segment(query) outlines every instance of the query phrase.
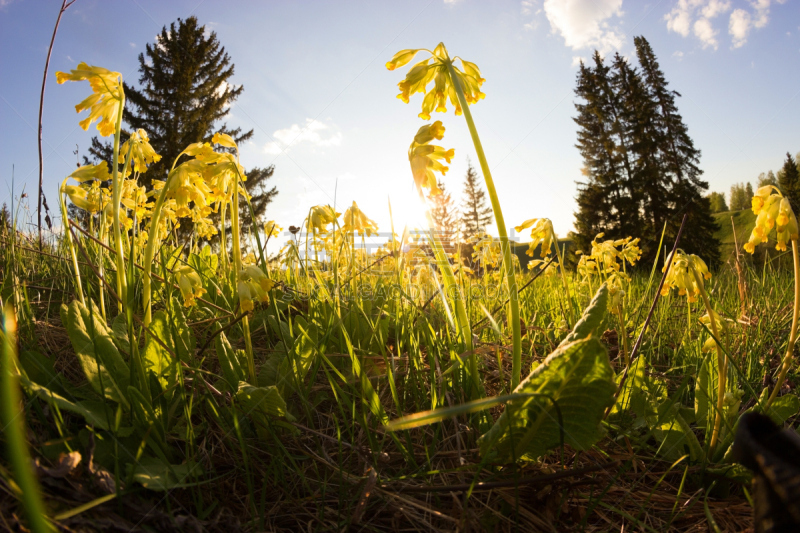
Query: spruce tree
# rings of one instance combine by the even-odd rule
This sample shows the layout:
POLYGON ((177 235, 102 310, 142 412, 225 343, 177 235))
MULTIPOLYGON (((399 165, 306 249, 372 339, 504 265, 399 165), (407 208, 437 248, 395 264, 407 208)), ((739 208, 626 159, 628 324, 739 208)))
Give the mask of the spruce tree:
POLYGON ((479 177, 476 171, 468 161, 468 168, 465 177, 461 213, 461 226, 463 234, 463 238, 466 240, 484 231, 493 219, 493 211, 488 203, 485 191, 481 187, 479 177))
POLYGON ((680 245, 686 252, 701 254, 707 262, 716 263, 719 258, 719 243, 714 233, 720 228, 711 213, 710 202, 703 194, 708 188, 708 183, 700 179, 702 172, 698 166, 701 151, 696 149, 675 103, 675 98, 679 93, 668 89, 668 84, 650 45, 643 36, 633 38, 636 54, 642 70, 642 76, 651 99, 656 106, 657 112, 654 119, 658 127, 658 157, 660 164, 659 173, 666 176, 671 183, 669 199, 670 209, 664 214, 667 226, 667 239, 675 236, 684 213, 688 214, 687 221, 688 231, 684 232, 680 245))
POLYGON ((748 208, 750 206, 752 202, 752 198, 754 197, 754 191, 751 183, 747 182, 745 187, 745 191, 748 204, 748 208))
POLYGON ((798 208, 800 208, 800 175, 796 161, 789 152, 786 153, 786 160, 779 174, 780 176, 778 186, 784 196, 788 197, 794 212, 798 214, 798 208))
MULTIPOLYGON (((231 129, 223 122, 229 112, 229 106, 243 93, 243 85, 233 86, 234 65, 213 31, 208 33, 194 16, 185 20, 179 19, 168 27, 164 26, 153 44, 147 44, 144 53, 139 54, 139 87, 124 84, 126 97, 125 124, 132 130, 143 129, 148 133, 151 145, 162 157, 160 161, 151 165, 138 180, 149 189, 153 179, 165 179, 176 158, 189 144, 202 141, 209 142, 213 134, 218 131, 231 135, 239 144, 253 137, 253 130, 244 132, 239 128, 231 129)), ((254 168, 248 171, 246 184, 257 218, 261 217, 278 191, 266 184, 275 171, 273 166, 266 168, 254 168)), ((111 145, 94 137, 89 152, 93 159, 111 161, 111 145)), ((240 219, 243 226, 250 222, 250 212, 246 202, 240 202, 240 219)), ((191 229, 191 224, 181 225, 182 234, 191 229)), ((211 218, 216 223, 219 219, 219 213, 212 213, 211 218)))
POLYGON ((446 190, 445 184, 439 180, 438 186, 442 193, 431 197, 432 205, 429 211, 434 225, 434 228, 446 248, 456 239, 456 229, 457 215, 454 202, 450 194, 446 190))

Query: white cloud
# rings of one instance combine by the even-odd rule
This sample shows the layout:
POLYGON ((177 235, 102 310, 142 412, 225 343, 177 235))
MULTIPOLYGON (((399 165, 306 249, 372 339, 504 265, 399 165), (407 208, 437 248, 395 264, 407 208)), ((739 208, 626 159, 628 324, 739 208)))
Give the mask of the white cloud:
MULTIPOLYGON (((673 31, 684 37, 688 37, 690 32, 701 41, 703 48, 711 47, 717 49, 719 43, 717 38, 719 32, 714 26, 714 19, 730 11, 731 7, 731 0, 678 0, 677 4, 664 18, 667 22, 668 30, 673 31)), ((728 32, 731 37, 733 48, 739 48, 746 43, 749 34, 753 28, 759 29, 765 27, 769 23, 770 7, 774 1, 782 5, 787 0, 748 0, 749 10, 739 6, 731 12, 728 24, 728 32)))
POLYGON ((330 129, 328 125, 316 120, 308 118, 304 125, 294 124, 288 128, 275 131, 273 135, 275 140, 268 142, 264 148, 265 153, 276 155, 293 146, 303 142, 309 143, 315 146, 323 147, 338 146, 341 144, 343 137, 342 133, 338 131, 323 138, 323 132, 330 129))
POLYGON ((701 18, 694 22, 693 28, 695 36, 699 38, 703 44, 703 48, 712 47, 715 49, 718 47, 718 42, 716 38, 717 32, 713 27, 710 20, 706 18, 701 18))
POLYGON ((539 5, 541 0, 521 0, 521 4, 520 11, 523 17, 530 17, 530 20, 523 25, 524 30, 534 30, 539 27, 540 19, 539 15, 544 11, 539 5))
POLYGON ((136 48, 136 43, 132 42, 129 42, 129 46, 132 48, 136 48))
POLYGON ((733 48, 739 48, 745 44, 751 27, 751 17, 749 13, 742 9, 735 9, 731 15, 729 25, 729 33, 733 39, 733 48))
POLYGON ((559 33, 564 39, 566 45, 574 50, 590 48, 596 48, 603 54, 622 47, 624 36, 618 29, 611 27, 609 19, 622 16, 622 0, 545 0, 543 7, 554 33, 559 33))
POLYGON ((684 55, 685 54, 681 51, 676 51, 671 55, 674 57, 679 61, 680 61, 683 59, 684 55))
POLYGON ((714 27, 712 20, 730 10, 731 6, 730 0, 679 0, 675 7, 663 17, 667 22, 668 31, 673 31, 684 37, 689 37, 690 30, 701 41, 703 48, 711 47, 717 50, 718 44, 717 38, 718 32, 714 27))

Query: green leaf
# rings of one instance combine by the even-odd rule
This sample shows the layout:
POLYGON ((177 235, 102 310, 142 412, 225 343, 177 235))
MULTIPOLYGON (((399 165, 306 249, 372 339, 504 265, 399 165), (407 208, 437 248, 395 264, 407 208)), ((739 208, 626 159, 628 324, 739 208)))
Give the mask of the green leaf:
POLYGON ((289 420, 294 420, 294 418, 287 410, 286 405, 277 388, 273 386, 265 387, 255 387, 243 381, 239 383, 238 391, 235 396, 236 400, 239 404, 244 414, 254 420, 256 427, 264 427, 268 424, 269 418, 278 417, 284 417, 289 420))
POLYGON ((122 351, 128 354, 131 354, 131 350, 128 333, 126 318, 124 313, 120 313, 113 319, 112 324, 113 339, 117 347, 122 351))
POLYGON ((244 368, 243 370, 238 359, 224 332, 221 332, 214 340, 217 354, 225 381, 231 393, 237 393, 239 382, 243 380, 245 376, 244 368))
POLYGON ((572 330, 558 346, 561 347, 574 341, 590 337, 599 337, 608 305, 608 290, 605 283, 600 287, 595 295, 572 330))
POLYGON ((81 401, 75 402, 68 400, 61 395, 39 384, 22 377, 21 380, 29 394, 38 396, 45 401, 54 403, 59 409, 68 411, 79 415, 83 417, 86 423, 97 428, 109 430, 109 422, 113 422, 114 412, 115 408, 113 404, 107 405, 100 401, 81 401), (109 410, 108 414, 105 409, 109 410))
POLYGON ((157 417, 151 404, 139 390, 132 386, 128 386, 128 394, 131 404, 131 408, 136 425, 142 430, 142 434, 151 427, 154 429, 159 443, 165 442, 165 434, 163 426, 157 417))
POLYGON ((777 425, 782 426, 791 417, 798 414, 800 411, 800 399, 795 395, 790 393, 776 398, 770 407, 768 415, 777 425))
POLYGON ((613 403, 616 386, 605 348, 595 337, 562 345, 551 354, 515 389, 514 393, 526 393, 536 395, 527 399, 509 402, 504 412, 490 430, 480 438, 479 443, 482 456, 495 451, 501 461, 510 462, 516 459, 534 460, 549 450, 560 445, 561 435, 559 417, 563 422, 564 443, 580 450, 588 448, 602 436, 600 425, 604 411, 613 403))
POLYGON ((150 324, 144 348, 144 360, 145 368, 153 373, 158 379, 163 389, 170 389, 177 382, 178 362, 164 346, 172 348, 176 345, 172 341, 172 335, 165 311, 160 310, 153 314, 153 319, 150 324))
POLYGON ((194 479, 202 474, 202 467, 198 464, 190 464, 172 465, 161 459, 150 457, 143 457, 134 465, 129 466, 133 471, 133 480, 149 490, 164 491, 176 488, 191 486, 194 479))
POLYGON ((111 332, 92 303, 92 312, 77 300, 70 303, 65 316, 68 335, 78 358, 80 366, 94 390, 105 397, 123 404, 127 408, 129 405, 124 393, 129 384, 129 367, 120 354, 111 336, 111 332))
MULTIPOLYGON (((701 364, 698 373, 695 386, 695 414, 698 426, 704 426, 708 425, 712 402, 715 397, 715 393, 708 390, 711 383, 709 368, 708 357, 701 364)), ((713 425, 713 415, 711 419, 713 425)))

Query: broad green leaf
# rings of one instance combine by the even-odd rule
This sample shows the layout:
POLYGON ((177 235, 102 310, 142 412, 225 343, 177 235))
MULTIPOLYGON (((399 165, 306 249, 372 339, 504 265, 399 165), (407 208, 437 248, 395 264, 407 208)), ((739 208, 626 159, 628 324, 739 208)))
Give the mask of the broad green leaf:
POLYGON ((605 283, 600 287, 595 295, 572 330, 558 346, 561 347, 572 342, 589 337, 599 337, 603 325, 608 303, 608 290, 605 283))
POLYGON ((132 353, 131 352, 127 326, 126 318, 124 313, 119 313, 112 321, 112 325, 113 339, 117 347, 122 351, 128 354, 132 353))
POLYGON ((290 421, 295 419, 287 410, 286 405, 277 388, 273 386, 265 387, 255 387, 243 381, 239 383, 239 387, 235 397, 244 415, 252 419, 259 433, 268 425, 269 419, 277 417, 283 417, 290 421))
POLYGON ((175 345, 165 311, 159 310, 153 314, 153 319, 150 324, 144 348, 144 360, 145 368, 155 374, 164 390, 169 389, 177 382, 178 362, 164 346, 173 349, 175 345))
POLYGON ((171 465, 161 459, 150 457, 143 457, 134 465, 129 465, 133 470, 133 479, 147 489, 159 491, 164 491, 176 488, 191 486, 195 479, 203 473, 200 464, 189 464, 171 465))
POLYGON ((30 380, 59 394, 63 395, 67 395, 67 391, 63 380, 62 375, 56 373, 54 366, 54 359, 48 357, 37 351, 30 350, 21 353, 19 357, 19 362, 30 380))
POLYGON ((695 385, 695 414, 698 426, 707 426, 710 412, 712 412, 710 407, 716 394, 709 390, 710 382, 708 357, 700 365, 695 385))
POLYGON ((107 430, 109 429, 109 422, 113 423, 115 412, 115 408, 114 404, 105 404, 100 401, 80 401, 74 402, 65 398, 61 395, 39 384, 22 377, 21 379, 24 386, 31 395, 36 395, 48 402, 54 403, 59 409, 68 411, 82 416, 88 425, 107 430))
POLYGON ((142 434, 152 426, 159 443, 165 442, 165 434, 163 426, 161 422, 156 416, 155 412, 151 404, 139 390, 132 386, 128 386, 128 394, 131 404, 131 410, 134 416, 134 420, 137 426, 142 430, 142 434))
POLYGON ((196 341, 193 333, 189 327, 182 307, 179 304, 172 307, 173 312, 171 324, 173 336, 173 344, 169 345, 182 361, 189 363, 193 357, 196 346, 196 341))
POLYGON ((800 410, 800 399, 795 394, 790 393, 776 398, 769 410, 768 415, 774 422, 780 426, 783 426, 790 417, 797 415, 800 410))
POLYGON ((562 345, 551 354, 515 389, 514 393, 525 393, 535 395, 527 399, 509 402, 504 412, 490 430, 480 438, 479 443, 482 456, 495 451, 501 461, 510 462, 516 459, 534 460, 549 450, 560 445, 561 438, 559 411, 563 422, 564 443, 576 449, 587 449, 603 435, 600 425, 605 409, 613 403, 616 385, 605 348, 595 337, 562 345))
POLYGON ((76 299, 68 306, 65 323, 69 338, 75 351, 82 369, 93 389, 105 397, 123 404, 128 407, 128 402, 123 392, 127 389, 129 382, 129 369, 127 364, 120 354, 111 335, 111 331, 105 323, 93 304, 92 312, 76 299))
POLYGON ((245 376, 244 368, 243 370, 238 359, 224 332, 222 332, 214 339, 216 351, 223 375, 226 382, 231 393, 237 393, 239 382, 243 380, 245 376))

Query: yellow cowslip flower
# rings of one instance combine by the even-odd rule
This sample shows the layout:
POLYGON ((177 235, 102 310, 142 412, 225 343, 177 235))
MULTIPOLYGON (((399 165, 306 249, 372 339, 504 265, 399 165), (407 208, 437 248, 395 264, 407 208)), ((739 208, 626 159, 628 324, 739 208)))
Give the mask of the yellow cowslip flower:
POLYGON ((206 293, 202 286, 202 281, 198 274, 189 266, 182 266, 175 269, 176 279, 183 297, 185 307, 192 307, 195 303, 195 298, 203 297, 201 296, 206 293))
POLYGON ((213 135, 212 139, 212 143, 231 148, 238 148, 236 143, 234 139, 229 135, 221 132, 218 132, 213 135))
POLYGON ((420 128, 409 148, 408 154, 414 180, 418 190, 429 188, 431 197, 441 193, 437 183, 435 172, 440 172, 443 177, 450 168, 439 162, 443 159, 449 164, 454 156, 454 149, 446 150, 441 147, 429 144, 433 139, 442 140, 445 130, 440 120, 420 128))
POLYGON ((483 268, 498 267, 502 261, 502 251, 499 240, 495 241, 491 235, 484 233, 479 233, 469 240, 473 243, 473 251, 472 255, 473 259, 479 262, 483 268))
POLYGON ((194 201, 196 206, 206 207, 208 203, 207 197, 211 195, 211 190, 204 180, 203 175, 207 165, 196 159, 185 162, 173 169, 168 178, 167 197, 176 200, 175 214, 179 217, 191 217, 191 210, 188 203, 194 201))
POLYGON ((63 184, 61 188, 61 193, 67 195, 75 206, 90 213, 94 213, 98 211, 100 206, 98 202, 89 199, 90 189, 79 185, 71 185, 63 184))
POLYGON ((107 162, 103 161, 95 165, 86 165, 80 167, 71 173, 68 177, 74 179, 79 182, 83 183, 87 181, 94 180, 101 182, 110 181, 112 178, 108 170, 107 162))
POLYGON ((370 219, 360 210, 355 201, 353 201, 352 206, 346 210, 344 217, 343 230, 346 232, 358 232, 359 235, 364 236, 365 232, 367 236, 377 233, 378 225, 370 219))
POLYGON ((283 228, 274 221, 268 221, 264 226, 265 235, 267 239, 274 237, 278 237, 283 228))
POLYGON ((535 249, 541 244, 541 256, 545 257, 551 253, 552 244, 556 239, 551 220, 546 218, 530 219, 515 227, 515 231, 520 232, 532 227, 530 236, 531 240, 526 254, 533 257, 535 249))
MULTIPOLYGON (((728 333, 730 321, 729 319, 723 319, 717 312, 712 310, 715 325, 717 326, 719 335, 724 336, 728 333)), ((704 352, 710 352, 716 348, 716 343, 712 337, 709 337, 704 343, 702 350, 704 352)), ((711 323, 708 311, 706 314, 699 318, 699 322, 705 325, 711 330, 711 323)), ((722 341, 721 337, 719 340, 722 341)))
POLYGON ((129 148, 131 151, 131 157, 133 164, 132 170, 138 173, 142 173, 146 171, 149 164, 160 161, 161 156, 157 154, 149 142, 149 138, 144 129, 139 129, 133 133, 120 149, 120 154, 122 157, 121 164, 125 165, 125 161, 129 148))
POLYGON ((252 265, 244 268, 239 274, 239 280, 237 284, 237 292, 239 296, 241 310, 245 312, 254 310, 253 298, 263 303, 269 301, 269 296, 268 292, 274 287, 274 282, 268 278, 259 267, 252 265))
POLYGON ((386 64, 387 70, 394 70, 409 63, 421 51, 428 52, 431 56, 413 66, 398 86, 401 91, 397 98, 408 104, 410 95, 419 92, 425 94, 422 104, 422 111, 418 116, 424 120, 430 120, 431 111, 446 112, 446 104, 448 97, 455 108, 456 115, 462 114, 462 108, 457 96, 452 77, 450 67, 463 91, 466 102, 471 105, 486 96, 479 88, 485 82, 477 65, 457 57, 451 59, 443 43, 439 44, 433 51, 422 49, 401 50, 386 64), (456 60, 461 62, 462 70, 455 65, 456 60), (435 82, 429 91, 428 87, 431 81, 435 82))
POLYGON ((329 205, 318 205, 311 208, 309 215, 306 222, 306 227, 308 231, 314 230, 320 233, 327 233, 327 226, 335 221, 341 214, 337 212, 329 205))
POLYGON ((94 93, 76 105, 76 112, 81 112, 88 109, 91 113, 83 120, 78 124, 86 131, 94 120, 99 120, 97 128, 101 135, 105 137, 114 134, 116 130, 116 124, 119 117, 119 105, 124 96, 121 74, 97 66, 89 66, 84 62, 80 62, 77 69, 69 71, 71 73, 56 72, 57 83, 62 84, 67 81, 88 81, 94 93))
POLYGON ((758 244, 767 242, 772 228, 776 229, 776 249, 780 251, 786 251, 788 241, 798 239, 798 222, 788 199, 781 194, 775 186, 764 186, 757 190, 752 200, 752 210, 757 216, 756 223, 748 241, 744 246, 745 250, 752 254, 758 244))
POLYGON ((687 254, 678 248, 675 253, 674 257, 668 271, 666 266, 670 264, 671 253, 667 258, 667 263, 661 271, 667 271, 667 275, 661 292, 662 296, 667 296, 672 288, 677 288, 680 295, 686 295, 690 302, 695 302, 700 294, 703 287, 703 280, 712 278, 704 261, 694 254, 687 254))

